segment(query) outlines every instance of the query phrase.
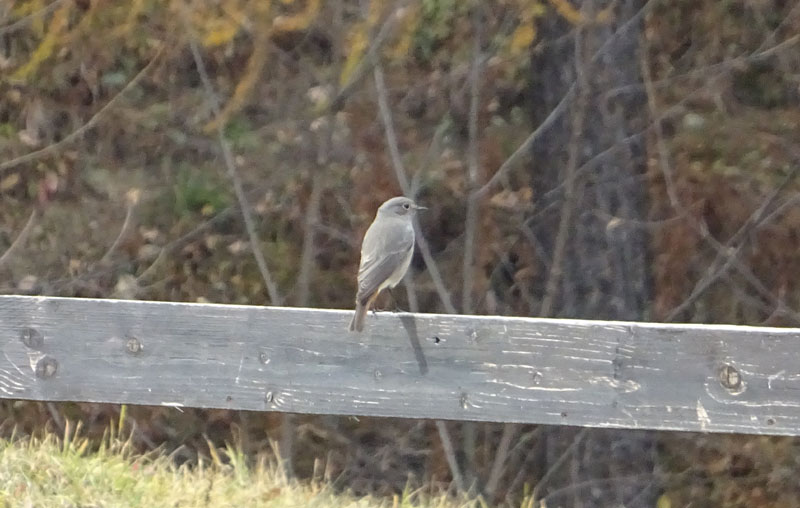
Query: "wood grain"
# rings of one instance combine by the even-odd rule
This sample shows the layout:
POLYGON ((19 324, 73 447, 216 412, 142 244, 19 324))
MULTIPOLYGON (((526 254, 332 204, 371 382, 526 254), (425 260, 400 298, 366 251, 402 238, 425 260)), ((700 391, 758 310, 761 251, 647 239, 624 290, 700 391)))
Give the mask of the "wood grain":
POLYGON ((19 296, 0 296, 0 397, 15 399, 100 402, 312 413, 556 424, 601 427, 795 435, 800 434, 800 330, 712 325, 688 325, 446 315, 381 313, 367 318, 365 334, 346 332, 351 311, 19 296))

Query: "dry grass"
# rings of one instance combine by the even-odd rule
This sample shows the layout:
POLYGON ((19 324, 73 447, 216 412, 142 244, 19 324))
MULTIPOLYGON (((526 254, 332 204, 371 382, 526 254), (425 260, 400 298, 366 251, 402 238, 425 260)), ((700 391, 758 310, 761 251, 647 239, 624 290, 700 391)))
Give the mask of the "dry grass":
POLYGON ((286 480, 274 461, 263 456, 254 463, 248 461, 236 447, 209 450, 211 458, 196 464, 176 466, 167 454, 159 452, 142 455, 132 451, 131 441, 118 438, 115 428, 110 428, 99 447, 92 449, 89 439, 78 437, 81 429, 69 426, 63 437, 48 433, 41 437, 15 437, 0 441, 0 506, 5 507, 148 507, 240 507, 429 507, 451 508, 474 505, 441 495, 431 497, 409 492, 391 498, 357 497, 336 491, 323 482, 303 483, 286 480))

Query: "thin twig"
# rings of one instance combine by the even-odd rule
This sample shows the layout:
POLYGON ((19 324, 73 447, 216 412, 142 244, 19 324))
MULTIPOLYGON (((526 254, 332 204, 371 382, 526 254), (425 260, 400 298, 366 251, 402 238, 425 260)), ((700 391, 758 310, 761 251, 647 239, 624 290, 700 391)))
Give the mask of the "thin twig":
POLYGON ((32 13, 29 14, 15 21, 0 27, 0 36, 1 36, 14 31, 22 27, 36 18, 47 14, 53 10, 65 0, 54 0, 54 1, 32 13))
POLYGON ((404 193, 410 192, 410 184, 400 156, 398 143, 388 99, 388 93, 386 88, 382 66, 378 61, 374 66, 373 72, 376 89, 378 93, 378 103, 380 114, 387 138, 387 143, 393 168, 398 182, 404 193))
MULTIPOLYGON (((398 143, 394 127, 381 64, 378 56, 373 54, 373 74, 378 97, 379 109, 390 152, 390 157, 397 180, 404 194, 408 196, 412 190, 400 155, 398 143)), ((417 217, 414 217, 414 226, 417 239, 417 243, 438 294, 447 312, 455 314, 456 310, 446 289, 437 266, 430 251, 427 241, 421 231, 417 217)), ((436 420, 436 425, 454 481, 460 493, 466 492, 465 483, 456 458, 451 438, 444 422, 436 420)), ((407 287, 410 295, 411 290, 407 287)))
POLYGON ((63 435, 65 431, 65 422, 63 418, 56 407, 54 403, 50 401, 46 402, 46 407, 52 419, 59 429, 61 434, 63 435))
POLYGON ((483 27, 482 12, 479 4, 474 8, 473 17, 473 29, 475 33, 473 37, 473 58, 469 76, 470 99, 468 125, 467 178, 468 195, 467 195, 462 276, 463 283, 462 290, 462 313, 467 314, 472 314, 472 297, 474 282, 474 264, 477 236, 478 197, 474 194, 478 184, 479 171, 478 148, 478 119, 480 95, 481 49, 483 34, 483 27))
POLYGON ((286 478, 294 478, 295 474, 294 465, 294 456, 296 424, 295 421, 296 415, 289 413, 282 413, 281 417, 280 436, 280 440, 278 444, 278 456, 283 473, 286 478))
MULTIPOLYGON (((768 208, 772 205, 779 195, 795 178, 800 170, 800 164, 796 165, 784 178, 782 182, 768 194, 761 204, 748 218, 745 222, 724 245, 711 236, 704 224, 698 223, 681 202, 675 184, 675 178, 660 119, 656 119, 653 125, 660 168, 664 179, 668 198, 671 206, 706 242, 710 244, 717 254, 703 277, 696 283, 689 296, 680 304, 669 312, 665 320, 672 321, 697 301, 708 288, 726 273, 731 267, 735 267, 761 295, 773 302, 778 307, 789 309, 782 301, 774 296, 752 272, 749 268, 739 261, 738 257, 746 243, 743 239, 763 220, 768 208)), ((657 118, 658 108, 646 50, 642 54, 641 66, 651 116, 657 118)))
MULTIPOLYGON (((222 149, 224 161, 230 178, 233 184, 234 190, 250 243, 251 249, 262 278, 266 286, 272 305, 281 305, 282 301, 276 284, 271 275, 261 249, 261 244, 256 229, 254 220, 244 191, 242 182, 238 174, 229 144, 224 134, 224 126, 221 122, 216 127, 218 140, 222 149)), ((187 29, 190 33, 189 44, 197 70, 203 84, 212 113, 217 118, 220 113, 220 106, 207 72, 194 35, 191 31, 191 25, 187 22, 187 29)))
POLYGON ((416 286, 413 279, 407 271, 404 277, 403 282, 406 289, 407 296, 409 308, 409 312, 414 313, 419 313, 419 306, 417 294, 416 290, 416 286))
POLYGON ((528 154, 531 148, 541 135, 543 135, 561 115, 565 111, 575 92, 574 83, 568 90, 557 105, 544 120, 512 154, 505 160, 494 174, 476 193, 476 197, 484 197, 499 180, 505 176, 506 172, 518 162, 523 156, 528 154))
MULTIPOLYGON (((562 495, 575 492, 575 491, 589 487, 601 485, 607 485, 617 483, 637 483, 651 480, 655 476, 651 473, 642 473, 628 476, 620 476, 608 478, 594 478, 578 482, 572 483, 564 487, 554 490, 547 495, 539 499, 537 504, 531 506, 538 506, 542 507, 551 505, 547 501, 562 495)), ((627 504, 624 506, 637 506, 633 504, 627 504)))
MULTIPOLYGON (((557 105, 548 115, 545 119, 501 165, 491 178, 475 194, 480 197, 486 194, 523 156, 529 153, 531 147, 562 115, 575 94, 577 81, 573 81, 557 105)), ((657 0, 648 0, 645 4, 629 19, 613 33, 609 37, 592 57, 590 62, 595 63, 611 46, 616 40, 642 19, 657 0)))
POLYGON ((58 150, 75 140, 98 123, 105 113, 110 109, 130 90, 135 87, 150 70, 159 59, 162 54, 166 44, 162 44, 148 64, 144 67, 111 99, 101 108, 83 125, 60 140, 45 147, 7 161, 0 163, 0 173, 17 166, 23 163, 31 161, 58 150))
POLYGON ((38 209, 34 208, 21 232, 19 233, 17 237, 0 257, 0 268, 10 259, 15 250, 21 246, 26 241, 27 237, 36 221, 39 215, 38 209))
POLYGON ((510 423, 503 425, 503 431, 492 466, 489 477, 487 481, 485 489, 487 496, 490 500, 494 499, 500 481, 506 469, 506 464, 513 439, 515 438, 520 426, 519 424, 510 423))
MULTIPOLYGON (((399 154, 398 142, 395 133, 391 116, 391 111, 388 104, 388 94, 383 79, 382 66, 378 60, 374 65, 374 76, 379 105, 380 114, 387 140, 387 144, 390 148, 390 154, 397 154, 391 156, 392 165, 399 184, 404 194, 411 197, 408 179, 399 154)), ((417 240, 417 244, 423 257, 426 267, 430 274, 438 295, 447 313, 455 314, 457 312, 453 304, 432 254, 427 241, 420 228, 418 219, 414 216, 414 224, 417 240)))
MULTIPOLYGON (((651 85, 655 88, 670 87, 681 81, 691 78, 707 78, 719 70, 721 74, 727 71, 741 68, 746 64, 766 59, 776 54, 790 49, 800 41, 800 35, 795 35, 771 47, 764 49, 764 42, 757 49, 750 53, 728 58, 722 61, 704 66, 694 67, 685 72, 657 80, 653 80, 651 85)), ((640 82, 616 86, 605 93, 608 99, 628 93, 646 91, 646 85, 640 82)), ((774 38, 774 30, 767 39, 774 38)), ((708 84, 706 79, 704 85, 708 84)), ((701 89, 706 90, 707 86, 701 89)))
MULTIPOLYGON (((612 143, 609 147, 593 156, 581 165, 575 176, 581 176, 586 173, 593 171, 597 166, 619 150, 628 146, 632 143, 639 141, 642 137, 654 131, 656 121, 663 121, 676 115, 685 112, 684 105, 699 93, 703 93, 707 88, 705 80, 703 85, 696 88, 687 94, 681 99, 662 111, 656 116, 652 116, 650 123, 642 129, 612 143)), ((776 46, 760 52, 755 52, 748 55, 738 56, 710 66, 708 68, 720 69, 720 73, 715 76, 709 76, 708 80, 715 79, 727 72, 731 71, 744 64, 761 60, 779 49, 784 50, 800 40, 800 36, 796 36, 776 46)), ((555 198, 558 193, 563 191, 563 183, 546 192, 539 200, 545 202, 555 198)), ((626 87, 638 86, 645 90, 645 84, 626 85, 626 87)), ((614 91, 610 91, 606 96, 611 97, 614 91)), ((616 92, 623 88, 617 88, 616 92)), ((653 86, 657 83, 653 81, 653 86)))
MULTIPOLYGON (((468 126, 467 169, 467 191, 462 278, 462 301, 461 310, 463 314, 473 314, 474 265, 478 239, 478 208, 479 200, 474 192, 478 186, 479 170, 478 147, 478 118, 480 102, 480 78, 482 54, 483 24, 481 4, 477 3, 473 8, 472 16, 473 32, 473 56, 469 74, 469 90, 470 96, 468 126)), ((464 456, 464 474, 472 483, 475 476, 476 435, 477 431, 475 422, 463 422, 462 427, 462 444, 464 456)))
POLYGON ((577 433, 572 442, 556 461, 548 470, 539 481, 534 488, 531 495, 532 501, 531 506, 539 498, 539 494, 544 488, 551 477, 566 461, 577 448, 588 432, 589 428, 583 428, 577 433))
POLYGON ((134 198, 128 199, 128 204, 124 220, 119 232, 113 243, 102 257, 100 261, 102 263, 108 262, 113 254, 127 235, 131 226, 135 208, 137 204, 138 200, 134 198))
POLYGON ((581 153, 582 137, 587 104, 588 85, 582 48, 583 38, 583 27, 577 27, 575 38, 574 51, 577 93, 578 99, 574 114, 572 125, 572 133, 568 150, 568 159, 566 165, 565 188, 565 194, 560 213, 560 217, 556 233, 551 265, 547 275, 544 294, 541 305, 539 316, 544 317, 553 317, 555 310, 555 304, 562 278, 573 214, 577 203, 576 191, 577 185, 576 171, 581 153))
POLYGON ((345 102, 353 92, 355 87, 373 66, 379 63, 379 51, 388 38, 397 20, 396 14, 408 4, 410 0, 404 0, 401 4, 396 6, 387 18, 372 41, 363 58, 356 67, 347 83, 340 89, 336 96, 331 102, 332 111, 336 111, 342 108, 345 102))
POLYGON ((437 420, 435 423, 442 442, 442 446, 453 477, 453 480, 459 492, 466 493, 466 486, 463 477, 460 472, 454 448, 453 447, 451 438, 445 422, 441 420, 437 420))
POLYGON ((312 188, 308 206, 306 210, 304 225, 304 233, 303 244, 300 259, 300 267, 297 280, 297 301, 299 306, 304 307, 308 306, 310 302, 310 281, 316 253, 315 242, 315 236, 316 226, 319 221, 319 216, 321 197, 324 186, 320 177, 314 177, 312 183, 312 188))

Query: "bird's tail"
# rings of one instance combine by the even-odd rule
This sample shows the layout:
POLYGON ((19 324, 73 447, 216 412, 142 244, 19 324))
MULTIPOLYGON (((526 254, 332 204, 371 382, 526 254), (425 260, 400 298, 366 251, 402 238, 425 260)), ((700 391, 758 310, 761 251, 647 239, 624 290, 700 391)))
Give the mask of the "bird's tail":
POLYGON ((372 306, 380 291, 374 291, 372 294, 365 298, 356 298, 356 307, 354 315, 350 323, 349 328, 350 331, 361 332, 363 331, 365 319, 368 311, 372 306))
POLYGON ((365 319, 368 309, 367 305, 368 301, 363 303, 359 301, 360 302, 356 302, 356 307, 355 312, 349 326, 349 330, 352 331, 359 332, 363 331, 364 323, 365 319))

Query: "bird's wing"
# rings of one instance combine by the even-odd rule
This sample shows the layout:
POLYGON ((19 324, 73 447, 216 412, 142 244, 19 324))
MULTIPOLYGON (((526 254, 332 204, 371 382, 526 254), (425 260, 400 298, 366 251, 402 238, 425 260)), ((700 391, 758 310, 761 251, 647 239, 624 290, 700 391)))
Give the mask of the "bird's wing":
POLYGON ((373 293, 385 282, 406 259, 414 247, 414 232, 410 224, 400 221, 389 220, 373 224, 367 231, 362 245, 361 260, 358 276, 358 300, 368 297, 373 293))

